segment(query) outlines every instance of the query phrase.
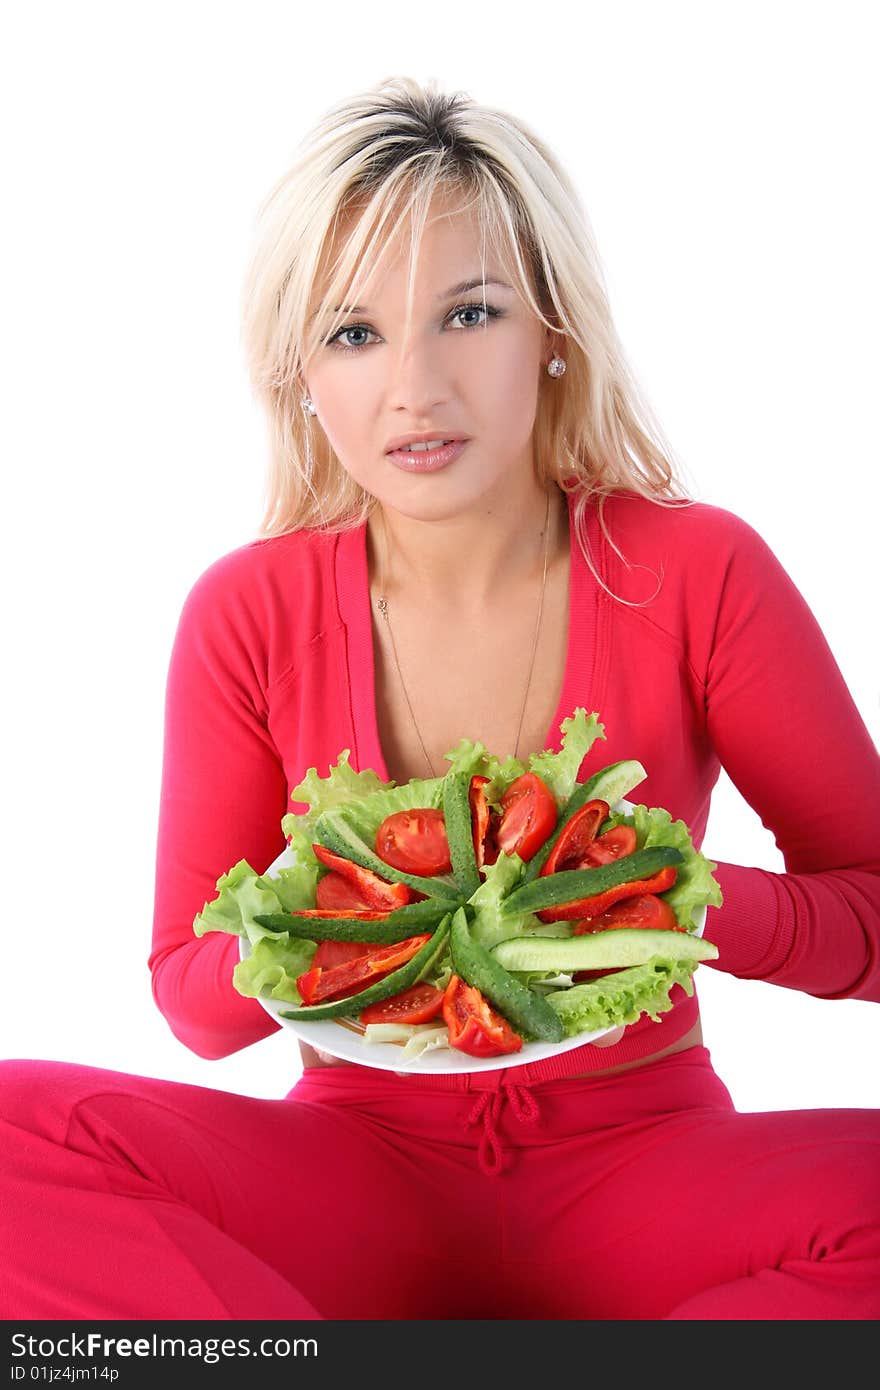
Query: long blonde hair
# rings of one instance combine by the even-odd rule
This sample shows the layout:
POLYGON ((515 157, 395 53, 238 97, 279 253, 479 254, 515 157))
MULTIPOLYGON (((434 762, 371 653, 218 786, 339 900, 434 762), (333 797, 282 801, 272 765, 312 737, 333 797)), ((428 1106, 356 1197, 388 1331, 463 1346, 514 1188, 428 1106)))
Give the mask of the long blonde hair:
POLYGON ((302 408, 309 359, 344 321, 346 304, 355 302, 377 273, 386 247, 407 218, 411 236, 410 293, 418 244, 433 197, 453 191, 479 220, 481 248, 500 255, 522 298, 545 325, 564 335, 565 377, 541 383, 534 432, 534 454, 539 480, 575 493, 576 530, 587 557, 585 512, 597 500, 600 520, 605 497, 624 489, 665 505, 687 499, 673 455, 630 370, 612 320, 604 278, 590 227, 573 185, 549 149, 519 118, 475 102, 464 92, 445 93, 407 77, 393 77, 332 107, 304 140, 293 163, 268 194, 258 212, 255 249, 242 287, 242 340, 251 385, 269 423, 270 456, 266 506, 259 534, 271 537, 310 526, 337 532, 362 524, 376 503, 344 470, 319 425, 302 408), (343 247, 331 264, 328 252, 344 216, 348 218, 343 247))

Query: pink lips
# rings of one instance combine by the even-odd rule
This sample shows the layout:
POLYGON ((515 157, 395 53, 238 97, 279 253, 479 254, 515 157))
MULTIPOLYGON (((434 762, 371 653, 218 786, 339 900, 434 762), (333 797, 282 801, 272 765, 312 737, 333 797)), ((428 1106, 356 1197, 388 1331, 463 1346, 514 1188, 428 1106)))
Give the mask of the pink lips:
POLYGON ((468 440, 455 440, 436 449, 428 451, 420 450, 412 452, 403 449, 390 451, 386 456, 403 470, 412 473, 421 473, 437 471, 445 467, 456 459, 467 445, 468 440))

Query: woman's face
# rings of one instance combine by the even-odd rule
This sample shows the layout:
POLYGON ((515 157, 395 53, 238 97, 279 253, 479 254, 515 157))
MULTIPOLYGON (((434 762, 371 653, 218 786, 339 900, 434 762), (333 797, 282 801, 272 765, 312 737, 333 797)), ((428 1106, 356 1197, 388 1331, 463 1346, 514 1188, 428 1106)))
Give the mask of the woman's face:
POLYGON ((484 508, 514 484, 533 477, 532 437, 541 374, 552 353, 552 335, 520 299, 498 257, 488 255, 482 280, 478 227, 471 214, 439 201, 433 207, 425 228, 415 274, 411 322, 406 324, 408 254, 406 229, 392 246, 362 305, 350 310, 332 341, 323 341, 307 370, 307 389, 317 411, 316 417, 343 467, 368 493, 405 515, 426 520, 448 518, 481 503, 484 508), (465 440, 462 445, 440 452, 403 452, 396 446, 413 435, 430 440, 465 440))

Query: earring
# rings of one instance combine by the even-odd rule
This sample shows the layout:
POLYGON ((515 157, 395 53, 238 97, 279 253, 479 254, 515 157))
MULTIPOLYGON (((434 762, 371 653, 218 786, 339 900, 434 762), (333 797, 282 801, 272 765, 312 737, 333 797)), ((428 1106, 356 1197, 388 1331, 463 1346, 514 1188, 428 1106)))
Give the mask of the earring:
POLYGON ((301 406, 306 413, 313 416, 316 415, 316 408, 309 397, 303 397, 301 401, 301 406))
POLYGON ((551 377, 558 378, 564 374, 566 369, 566 364, 565 359, 555 355, 547 365, 547 372, 551 377))

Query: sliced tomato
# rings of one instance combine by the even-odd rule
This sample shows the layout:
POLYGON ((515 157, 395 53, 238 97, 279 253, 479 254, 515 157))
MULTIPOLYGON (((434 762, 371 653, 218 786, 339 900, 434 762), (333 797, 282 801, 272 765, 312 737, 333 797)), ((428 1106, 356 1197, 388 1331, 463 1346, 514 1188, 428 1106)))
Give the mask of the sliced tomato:
POLYGON ((374 943, 351 942, 326 939, 319 942, 311 962, 310 969, 320 968, 325 969, 337 966, 367 954, 374 949, 374 943))
POLYGON ((634 827, 621 824, 596 837, 585 849, 582 863, 577 867, 588 868, 607 863, 635 852, 637 845, 637 839, 634 827))
POLYGON ((499 853, 496 836, 499 817, 491 808, 483 789, 490 780, 487 776, 475 775, 471 778, 469 793, 474 849, 478 868, 482 869, 496 862, 499 853))
POLYGON ((573 870, 587 867, 586 855, 595 840, 599 828, 609 814, 609 804, 603 800, 595 799, 586 803, 567 821, 541 870, 540 877, 562 870, 573 870))
POLYGON ((524 1040, 499 1013, 492 1008, 480 991, 454 974, 450 977, 443 997, 442 1012, 448 1028, 450 1046, 476 1057, 487 1057, 520 1051, 524 1040))
POLYGON ((430 1021, 441 1013, 444 994, 439 988, 425 982, 414 985, 397 995, 368 1006, 361 1011, 360 1019, 364 1024, 387 1023, 416 1024, 430 1021))
MULTIPOLYGON (((674 866, 666 866, 649 878, 621 884, 600 894, 550 908, 542 909, 536 915, 544 922, 572 920, 579 924, 581 920, 597 917, 619 900, 644 894, 659 894, 671 888, 676 880, 677 872, 674 866)), ((579 934, 579 925, 575 925, 574 932, 579 934)))
POLYGON ((313 966, 296 980, 298 992, 307 1005, 346 997, 357 993, 404 964, 415 955, 430 938, 429 933, 411 937, 391 945, 371 946, 369 951, 352 960, 327 968, 313 966))
MULTIPOLYGON (((411 889, 404 883, 389 883, 371 871, 315 843, 313 850, 319 861, 350 885, 350 897, 348 901, 322 902, 321 885, 329 875, 319 881, 316 892, 316 901, 319 906, 358 907, 385 909, 393 909, 404 905, 411 900, 411 889)), ((341 897, 342 891, 338 884, 324 890, 328 897, 341 897)))
POLYGON ((451 872, 452 867, 443 811, 432 808, 416 808, 411 810, 396 812, 385 819, 376 831, 375 850, 381 859, 401 871, 421 876, 431 876, 451 872))
POLYGON ((686 931, 678 922, 673 909, 668 902, 655 894, 644 893, 621 900, 599 915, 582 919, 574 929, 576 934, 584 934, 619 928, 686 931))
POLYGON ((508 854, 517 853, 524 861, 532 858, 557 825, 558 813, 555 798, 541 778, 533 773, 525 773, 514 780, 501 799, 501 815, 497 830, 497 843, 500 850, 508 854))

